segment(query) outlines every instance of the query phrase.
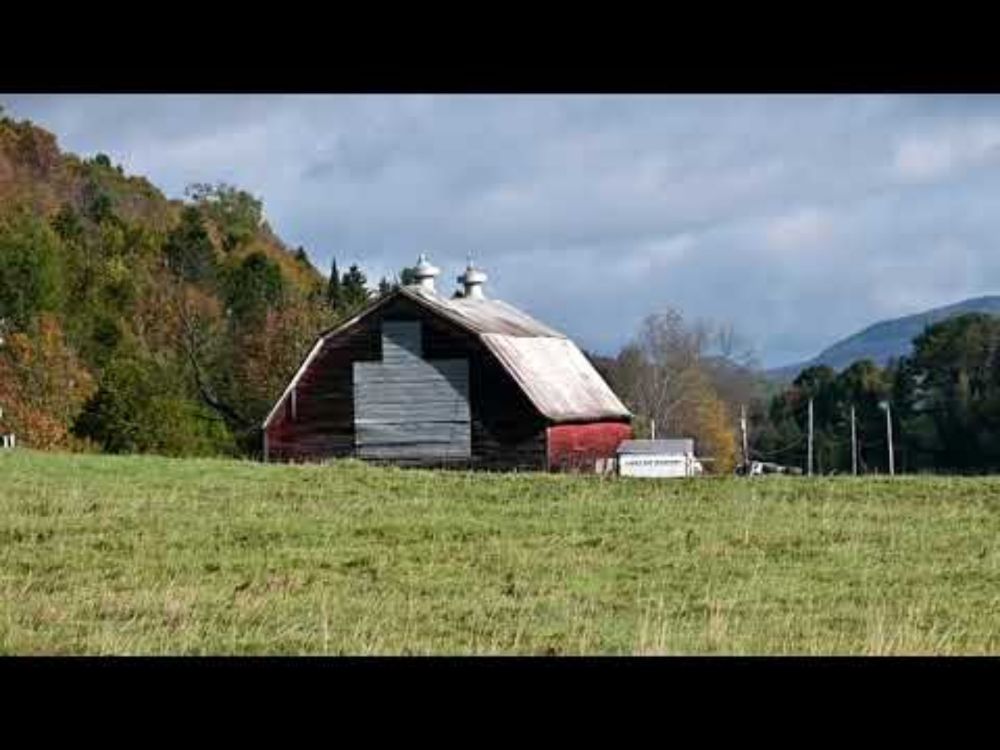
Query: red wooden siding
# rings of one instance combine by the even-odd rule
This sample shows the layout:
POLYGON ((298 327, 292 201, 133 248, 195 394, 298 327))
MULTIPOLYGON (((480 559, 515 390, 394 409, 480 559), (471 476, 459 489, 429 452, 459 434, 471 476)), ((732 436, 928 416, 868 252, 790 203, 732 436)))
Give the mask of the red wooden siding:
POLYGON ((615 457, 617 449, 621 442, 632 437, 632 430, 630 424, 622 422, 597 422, 591 423, 553 425, 547 428, 548 462, 549 470, 565 470, 594 471, 596 459, 606 459, 615 457))

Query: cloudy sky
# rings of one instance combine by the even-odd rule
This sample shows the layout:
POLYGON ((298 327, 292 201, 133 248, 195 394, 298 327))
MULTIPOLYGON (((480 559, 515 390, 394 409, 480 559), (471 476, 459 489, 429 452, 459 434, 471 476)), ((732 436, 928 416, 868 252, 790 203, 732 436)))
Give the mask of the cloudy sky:
POLYGON ((500 96, 234 96, 59 96, 0 96, 10 115, 32 119, 57 135, 63 148, 86 155, 104 151, 130 173, 146 175, 172 198, 191 182, 228 181, 263 198, 267 219, 290 246, 302 245, 325 272, 333 255, 341 267, 358 262, 373 280, 411 264, 422 250, 444 271, 444 287, 450 291, 469 251, 490 276, 486 292, 515 304, 568 333, 586 348, 612 354, 634 331, 644 315, 671 306, 692 317, 733 321, 754 343, 764 366, 774 366, 812 356, 828 344, 877 320, 1000 290, 1000 96, 500 96))

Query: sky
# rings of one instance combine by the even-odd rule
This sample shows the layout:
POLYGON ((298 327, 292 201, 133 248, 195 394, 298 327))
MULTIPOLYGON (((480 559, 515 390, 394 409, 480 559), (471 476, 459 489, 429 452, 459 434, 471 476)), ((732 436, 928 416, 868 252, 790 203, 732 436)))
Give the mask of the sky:
POLYGON ((443 271, 438 286, 450 294, 470 252, 487 274, 486 295, 504 299, 568 334, 587 350, 612 355, 635 333, 644 316, 673 307, 686 317, 734 323, 767 368, 809 358, 836 340, 877 321, 1000 290, 1000 96, 746 95, 535 95, 116 95, 0 96, 8 115, 30 119, 56 134, 63 149, 86 156, 105 152, 128 173, 146 176, 170 197, 181 198, 188 183, 225 181, 262 198, 266 219, 288 246, 304 246, 317 267, 360 265, 373 282, 413 263, 422 251, 443 271))

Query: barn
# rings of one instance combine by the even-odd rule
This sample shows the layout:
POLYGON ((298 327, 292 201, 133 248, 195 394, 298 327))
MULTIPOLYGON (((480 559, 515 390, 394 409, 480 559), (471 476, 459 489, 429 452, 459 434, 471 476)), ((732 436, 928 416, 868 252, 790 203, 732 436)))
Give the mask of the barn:
POLYGON ((483 294, 486 274, 471 265, 459 279, 464 291, 448 298, 434 288, 439 271, 422 255, 415 269, 416 282, 383 295, 351 319, 321 335, 262 424, 264 461, 316 461, 337 457, 426 466, 452 466, 504 470, 604 470, 614 457, 619 444, 631 436, 631 415, 571 339, 512 306, 483 294))

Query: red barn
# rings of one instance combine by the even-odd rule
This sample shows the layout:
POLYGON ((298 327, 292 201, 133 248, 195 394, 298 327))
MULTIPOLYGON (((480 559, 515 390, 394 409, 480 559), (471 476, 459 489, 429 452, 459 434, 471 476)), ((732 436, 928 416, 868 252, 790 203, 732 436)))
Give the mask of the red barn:
POLYGON ((604 467, 622 441, 631 437, 631 415, 578 348, 567 337, 501 301, 487 298, 481 290, 487 276, 470 266, 459 280, 465 286, 463 295, 450 299, 435 292, 434 279, 439 273, 422 255, 416 270, 417 282, 382 296, 351 319, 321 335, 263 423, 264 460, 303 461, 343 457, 417 465, 449 465, 501 469, 593 471, 604 467))

